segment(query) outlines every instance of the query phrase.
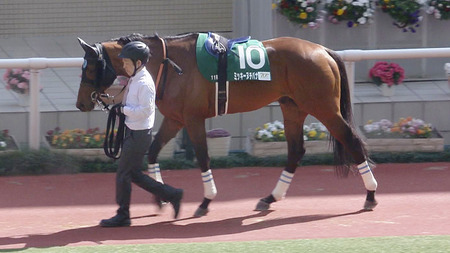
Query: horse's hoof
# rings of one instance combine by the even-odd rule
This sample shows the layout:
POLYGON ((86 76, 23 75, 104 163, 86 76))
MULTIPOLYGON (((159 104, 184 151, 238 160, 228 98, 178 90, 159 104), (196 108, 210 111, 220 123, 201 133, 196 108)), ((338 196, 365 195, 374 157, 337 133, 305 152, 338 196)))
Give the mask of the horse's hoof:
POLYGON ((371 211, 377 206, 378 202, 376 200, 372 201, 370 201, 366 200, 364 204, 364 205, 363 209, 367 211, 371 211))
POLYGON ((255 211, 265 211, 269 209, 270 208, 270 204, 262 200, 260 200, 256 206, 255 211))
POLYGON ((207 209, 199 207, 194 214, 194 217, 199 217, 206 216, 206 214, 210 211, 208 210, 210 209, 206 208, 207 209))

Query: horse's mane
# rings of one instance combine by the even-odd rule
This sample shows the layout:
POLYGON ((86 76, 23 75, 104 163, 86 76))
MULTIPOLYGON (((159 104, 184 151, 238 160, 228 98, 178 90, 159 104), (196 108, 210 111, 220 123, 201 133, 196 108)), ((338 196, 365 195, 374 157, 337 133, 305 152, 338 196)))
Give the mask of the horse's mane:
MULTIPOLYGON (((144 42, 144 40, 159 38, 159 37, 158 33, 152 36, 145 35, 138 33, 133 33, 127 36, 123 36, 118 38, 111 39, 111 41, 115 41, 119 44, 123 46, 130 42, 135 41, 140 41, 144 42)), ((189 37, 196 34, 197 33, 184 33, 178 35, 172 36, 168 36, 162 37, 165 39, 172 40, 177 39, 181 39, 189 37)))

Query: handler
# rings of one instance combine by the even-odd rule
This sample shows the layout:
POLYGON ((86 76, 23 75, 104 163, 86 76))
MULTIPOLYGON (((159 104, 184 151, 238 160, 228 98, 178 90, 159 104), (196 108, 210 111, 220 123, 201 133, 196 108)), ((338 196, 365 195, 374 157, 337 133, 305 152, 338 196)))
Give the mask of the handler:
POLYGON ((119 207, 115 216, 109 219, 105 219, 100 222, 100 226, 105 227, 131 226, 129 207, 131 195, 131 182, 132 182, 147 191, 171 203, 174 209, 174 218, 178 217, 183 190, 174 188, 156 181, 141 171, 141 167, 144 160, 144 156, 150 145, 152 136, 152 129, 154 125, 155 115, 155 86, 152 78, 145 66, 150 56, 150 51, 147 45, 139 41, 134 41, 125 45, 119 55, 123 59, 125 72, 130 75, 130 79, 126 88, 122 104, 116 109, 118 114, 123 113, 125 116, 125 133, 121 157, 119 159, 116 177, 116 201, 119 207))

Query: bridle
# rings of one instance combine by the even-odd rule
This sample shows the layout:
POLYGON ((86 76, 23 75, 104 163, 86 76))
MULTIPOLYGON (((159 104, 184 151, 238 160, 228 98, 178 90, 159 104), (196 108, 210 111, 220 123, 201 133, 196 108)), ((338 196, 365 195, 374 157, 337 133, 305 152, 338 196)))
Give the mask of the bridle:
MULTIPOLYGON (((113 82, 117 76, 115 70, 113 69, 111 61, 108 55, 104 50, 104 46, 98 42, 94 46, 99 57, 95 58, 87 58, 86 56, 83 66, 81 86, 87 86, 94 89, 90 96, 93 103, 98 105, 103 111, 109 111, 109 106, 100 98, 112 99, 123 92, 126 86, 124 86, 120 92, 113 96, 103 92, 98 92, 103 85, 103 83, 113 82), (95 66, 96 76, 95 80, 87 78, 85 69, 90 62, 94 62, 95 66), (109 80, 102 80, 106 77, 111 79, 109 80)), ((160 64, 155 84, 155 90, 158 91, 159 84, 161 84, 161 91, 155 98, 161 100, 163 96, 167 79, 167 70, 168 62, 174 69, 178 75, 182 75, 183 73, 182 69, 173 61, 168 57, 167 50, 167 45, 164 39, 156 35, 156 37, 162 42, 163 58, 160 64)))
MULTIPOLYGON (((104 50, 103 44, 97 43, 96 42, 95 46, 98 57, 96 58, 93 57, 89 58, 85 57, 85 60, 83 64, 83 69, 82 73, 81 86, 85 86, 90 87, 94 89, 90 96, 93 103, 98 105, 104 111, 109 111, 109 106, 100 98, 113 98, 115 97, 105 93, 99 91, 102 86, 107 86, 102 84, 104 83, 113 82, 117 76, 112 64, 108 55, 104 50), (95 65, 96 79, 89 79, 86 75, 86 68, 90 63, 95 65)), ((123 88, 119 94, 125 89, 123 88)))

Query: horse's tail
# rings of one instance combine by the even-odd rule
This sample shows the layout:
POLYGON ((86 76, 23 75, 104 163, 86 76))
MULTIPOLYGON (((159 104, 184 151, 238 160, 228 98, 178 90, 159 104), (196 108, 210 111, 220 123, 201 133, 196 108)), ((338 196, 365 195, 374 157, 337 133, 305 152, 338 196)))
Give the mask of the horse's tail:
MULTIPOLYGON (((334 59, 337 64, 339 69, 341 82, 340 83, 341 88, 340 101, 340 110, 341 114, 344 119, 348 124, 350 128, 353 133, 354 138, 358 139, 354 141, 360 142, 362 151, 364 156, 368 158, 368 153, 364 143, 359 137, 353 123, 353 117, 351 99, 350 89, 347 75, 345 65, 343 61, 339 55, 335 52, 331 50, 327 49, 328 54, 334 59)), ((344 177, 348 176, 349 171, 351 167, 353 160, 350 153, 345 151, 343 145, 339 142, 331 135, 331 141, 333 142, 334 158, 336 167, 335 168, 337 175, 344 177)))

